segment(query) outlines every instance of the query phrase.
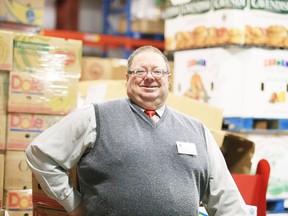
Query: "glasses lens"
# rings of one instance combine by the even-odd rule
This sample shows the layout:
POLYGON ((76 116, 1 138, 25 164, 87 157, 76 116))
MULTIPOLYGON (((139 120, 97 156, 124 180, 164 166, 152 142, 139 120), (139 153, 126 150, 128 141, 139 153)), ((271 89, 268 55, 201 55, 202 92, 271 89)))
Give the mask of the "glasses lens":
POLYGON ((135 70, 134 72, 136 76, 141 78, 142 77, 146 76, 147 75, 147 71, 143 70, 135 70))
POLYGON ((156 78, 162 78, 163 77, 165 72, 161 70, 154 70, 156 71, 152 71, 153 76, 156 78))

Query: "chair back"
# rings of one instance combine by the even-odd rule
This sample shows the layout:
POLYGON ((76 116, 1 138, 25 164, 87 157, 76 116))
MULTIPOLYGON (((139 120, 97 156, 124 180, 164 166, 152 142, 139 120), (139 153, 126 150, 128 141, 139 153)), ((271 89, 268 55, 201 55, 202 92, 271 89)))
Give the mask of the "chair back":
POLYGON ((247 205, 250 205, 257 206, 257 216, 264 216, 266 215, 267 207, 266 195, 267 191, 269 178, 270 174, 270 166, 267 160, 266 159, 262 159, 258 162, 255 175, 245 174, 232 174, 232 176, 244 200, 247 205))

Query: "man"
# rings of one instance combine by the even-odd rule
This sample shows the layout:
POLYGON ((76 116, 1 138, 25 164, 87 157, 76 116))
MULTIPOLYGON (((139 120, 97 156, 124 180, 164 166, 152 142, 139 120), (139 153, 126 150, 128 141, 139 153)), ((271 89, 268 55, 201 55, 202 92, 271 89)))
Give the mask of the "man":
POLYGON ((26 152, 28 163, 39 182, 48 195, 58 201, 67 211, 72 216, 81 216, 114 215, 133 216, 141 215, 153 216, 198 215, 198 206, 202 202, 210 215, 237 215, 242 216, 247 215, 245 204, 228 170, 220 150, 208 129, 195 119, 180 113, 166 106, 165 102, 168 95, 170 73, 167 59, 159 50, 151 46, 144 46, 134 51, 128 60, 127 85, 127 92, 128 98, 108 101, 103 103, 87 105, 82 108, 78 108, 41 134, 31 143, 26 152), (70 186, 67 171, 76 165, 80 187, 80 192, 70 186))

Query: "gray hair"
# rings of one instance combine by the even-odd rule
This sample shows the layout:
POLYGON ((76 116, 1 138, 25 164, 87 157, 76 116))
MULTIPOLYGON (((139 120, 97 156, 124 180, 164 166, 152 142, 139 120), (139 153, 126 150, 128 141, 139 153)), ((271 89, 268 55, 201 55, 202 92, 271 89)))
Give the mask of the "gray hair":
POLYGON ((169 62, 165 55, 157 48, 149 45, 145 46, 143 46, 138 48, 134 51, 132 53, 129 57, 128 60, 128 70, 130 70, 135 56, 136 56, 141 53, 146 52, 151 52, 159 54, 164 60, 166 64, 167 72, 170 73, 170 67, 169 62))

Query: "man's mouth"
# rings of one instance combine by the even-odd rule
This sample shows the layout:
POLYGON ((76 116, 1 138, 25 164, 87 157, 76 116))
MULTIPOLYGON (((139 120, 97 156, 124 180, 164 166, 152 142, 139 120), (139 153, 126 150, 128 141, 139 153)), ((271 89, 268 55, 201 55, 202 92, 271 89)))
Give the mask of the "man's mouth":
POLYGON ((142 86, 140 87, 147 88, 157 88, 159 86, 142 86))

